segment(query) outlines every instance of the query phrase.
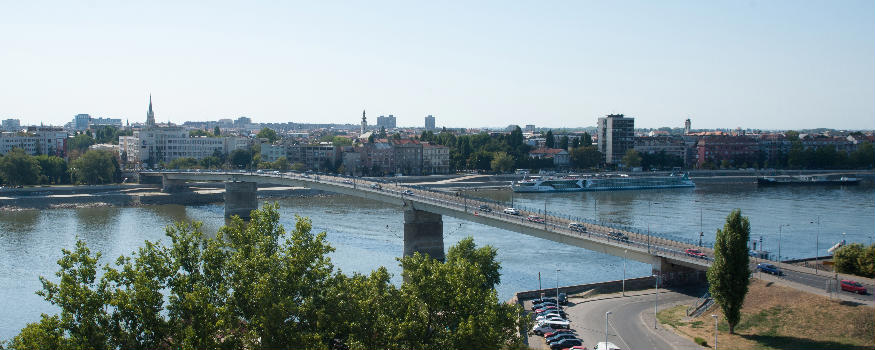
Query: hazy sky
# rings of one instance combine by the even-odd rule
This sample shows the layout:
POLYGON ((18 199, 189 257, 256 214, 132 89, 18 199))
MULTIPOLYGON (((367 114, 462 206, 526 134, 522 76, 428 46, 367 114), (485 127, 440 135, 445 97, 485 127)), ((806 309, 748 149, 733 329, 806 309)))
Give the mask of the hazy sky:
POLYGON ((36 1, 0 0, 0 119, 19 118, 24 123, 64 124, 78 113, 143 121, 151 92, 158 121, 213 120, 244 115, 256 122, 316 122, 357 123, 364 108, 372 125, 378 115, 395 114, 400 126, 421 126, 425 115, 434 114, 438 126, 471 127, 533 124, 556 127, 593 126, 600 115, 619 112, 636 118, 636 127, 682 126, 684 118, 692 118, 693 128, 875 128, 875 1, 738 1, 440 1, 242 1, 238 2, 128 1, 36 1))

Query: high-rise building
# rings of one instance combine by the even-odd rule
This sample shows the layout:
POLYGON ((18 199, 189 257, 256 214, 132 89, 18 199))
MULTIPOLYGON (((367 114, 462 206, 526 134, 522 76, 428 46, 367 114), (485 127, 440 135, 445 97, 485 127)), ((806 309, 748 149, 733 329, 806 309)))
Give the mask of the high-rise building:
POLYGON ((21 128, 19 119, 6 119, 2 121, 2 130, 7 131, 13 132, 14 131, 19 131, 21 128))
POLYGON ((392 116, 391 113, 388 117, 384 116, 379 116, 377 119, 377 127, 382 127, 386 129, 393 129, 397 127, 396 124, 396 119, 393 114, 392 116))
POLYGON ((89 124, 91 120, 91 116, 88 114, 77 114, 74 118, 73 122, 73 126, 75 130, 85 130, 89 128, 89 124))
POLYGON ((535 125, 531 124, 527 124, 524 129, 523 131, 527 133, 532 133, 535 131, 536 127, 535 125))
POLYGON ((424 125, 426 130, 434 130, 435 128, 435 118, 431 115, 429 115, 425 117, 424 125))
POLYGON ((691 121, 688 117, 685 121, 684 128, 684 133, 685 135, 690 133, 691 129, 691 121))
POLYGON ((627 151, 634 148, 634 118, 628 118, 621 114, 611 114, 604 117, 598 118, 598 149, 604 156, 606 164, 616 164, 621 162, 622 158, 627 151))

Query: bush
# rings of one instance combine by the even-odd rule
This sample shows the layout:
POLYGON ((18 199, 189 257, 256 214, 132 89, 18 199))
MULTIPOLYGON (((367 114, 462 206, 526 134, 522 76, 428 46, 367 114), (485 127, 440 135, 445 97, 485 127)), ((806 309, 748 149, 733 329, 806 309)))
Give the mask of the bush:
POLYGON ((855 275, 870 277, 875 277, 875 244, 865 247, 859 243, 854 243, 842 247, 835 251, 834 255, 835 267, 838 272, 855 275))
POLYGON ((695 337, 694 340, 695 343, 701 346, 706 347, 710 347, 705 339, 704 339, 700 337, 695 337))

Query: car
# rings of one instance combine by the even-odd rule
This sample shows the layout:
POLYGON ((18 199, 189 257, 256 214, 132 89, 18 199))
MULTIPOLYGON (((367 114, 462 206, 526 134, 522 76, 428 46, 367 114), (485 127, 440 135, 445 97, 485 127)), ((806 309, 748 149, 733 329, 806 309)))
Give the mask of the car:
POLYGON ((576 334, 576 333, 577 332, 572 329, 557 329, 549 331, 543 333, 544 337, 551 337, 551 336, 563 333, 567 333, 576 334))
POLYGON ((598 342, 593 349, 594 350, 621 350, 619 347, 614 344, 610 342, 598 342))
POLYGON ((554 343, 560 341, 558 340, 567 339, 577 339, 577 336, 569 332, 565 332, 567 333, 561 333, 550 336, 545 337, 545 341, 549 343, 554 343))
POLYGON ((379 184, 372 184, 370 187, 370 188, 375 189, 382 189, 382 186, 379 184))
POLYGON ((756 265, 756 270, 767 273, 779 276, 783 276, 783 271, 782 271, 776 266, 771 264, 765 263, 760 263, 756 265))
POLYGON ((613 231, 609 233, 609 236, 614 239, 621 241, 627 241, 630 239, 626 235, 620 232, 616 231, 613 231))
POLYGON ((699 250, 697 249, 689 248, 684 251, 688 256, 690 256, 698 258, 706 258, 706 255, 699 250))
POLYGON ((558 297, 559 301, 559 304, 564 305, 566 305, 568 302, 567 294, 563 292, 564 293, 559 293, 558 297))
POLYGON ((537 335, 542 335, 548 332, 553 332, 557 330, 564 329, 568 329, 569 327, 568 321, 563 324, 562 322, 551 322, 543 321, 535 324, 532 329, 532 332, 537 335))
POLYGON ((528 221, 538 223, 543 223, 545 222, 544 218, 540 217, 536 215, 529 215, 527 218, 528 221))
POLYGON ((587 231, 586 227, 582 224, 574 222, 570 223, 569 222, 568 228, 573 231, 582 232, 587 232, 587 231))
POLYGON ((493 210, 487 205, 483 204, 478 207, 478 210, 482 212, 490 212, 493 210))
POLYGON ((347 184, 352 184, 354 183, 350 180, 347 179, 342 181, 344 182, 342 183, 347 184))
POLYGON ((557 306, 547 305, 549 306, 544 306, 540 308, 533 310, 535 313, 540 314, 550 311, 557 311, 559 310, 557 306))
POLYGON ((414 194, 412 190, 404 190, 402 193, 405 195, 412 195, 414 194))
POLYGON ((547 313, 547 314, 536 316, 536 321, 545 320, 547 320, 568 321, 568 320, 557 313, 547 313))
POLYGON ((578 345, 574 346, 569 347, 571 348, 565 348, 561 350, 586 350, 588 349, 584 346, 582 345, 578 345))
POLYGON ((570 326, 570 321, 566 320, 539 320, 534 323, 539 326, 544 325, 551 325, 552 328, 569 328, 570 326))
POLYGON ((520 215, 520 213, 517 209, 510 207, 509 208, 505 208, 503 211, 504 214, 513 215, 520 215))
POLYGON ((558 342, 551 344, 550 345, 551 350, 558 350, 568 348, 572 346, 577 346, 582 345, 583 342, 579 339, 574 338, 576 339, 564 339, 558 342))
POLYGON ((555 302, 551 301, 546 301, 548 302, 537 303, 533 304, 532 307, 533 310, 539 308, 546 306, 557 306, 559 305, 555 302))
POLYGON ((860 283, 855 281, 849 280, 842 280, 840 283, 842 290, 860 294, 867 294, 867 289, 860 283))

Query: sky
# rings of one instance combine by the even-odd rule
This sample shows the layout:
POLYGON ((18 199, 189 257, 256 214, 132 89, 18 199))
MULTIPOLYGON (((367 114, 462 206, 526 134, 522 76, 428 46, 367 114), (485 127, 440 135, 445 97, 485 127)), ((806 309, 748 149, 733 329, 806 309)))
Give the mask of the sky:
POLYGON ((594 126, 598 117, 617 112, 636 118, 636 128, 682 127, 684 119, 691 118, 693 128, 800 129, 804 128, 875 129, 875 1, 736 0, 682 1, 246 1, 28 1, 0 0, 0 119, 17 118, 24 124, 65 124, 79 112, 143 123, 150 93, 158 122, 202 121, 248 116, 255 122, 358 123, 364 109, 373 125, 377 116, 393 114, 399 126, 422 126, 425 115, 435 115, 437 127, 499 127, 511 124, 562 127, 594 126))

